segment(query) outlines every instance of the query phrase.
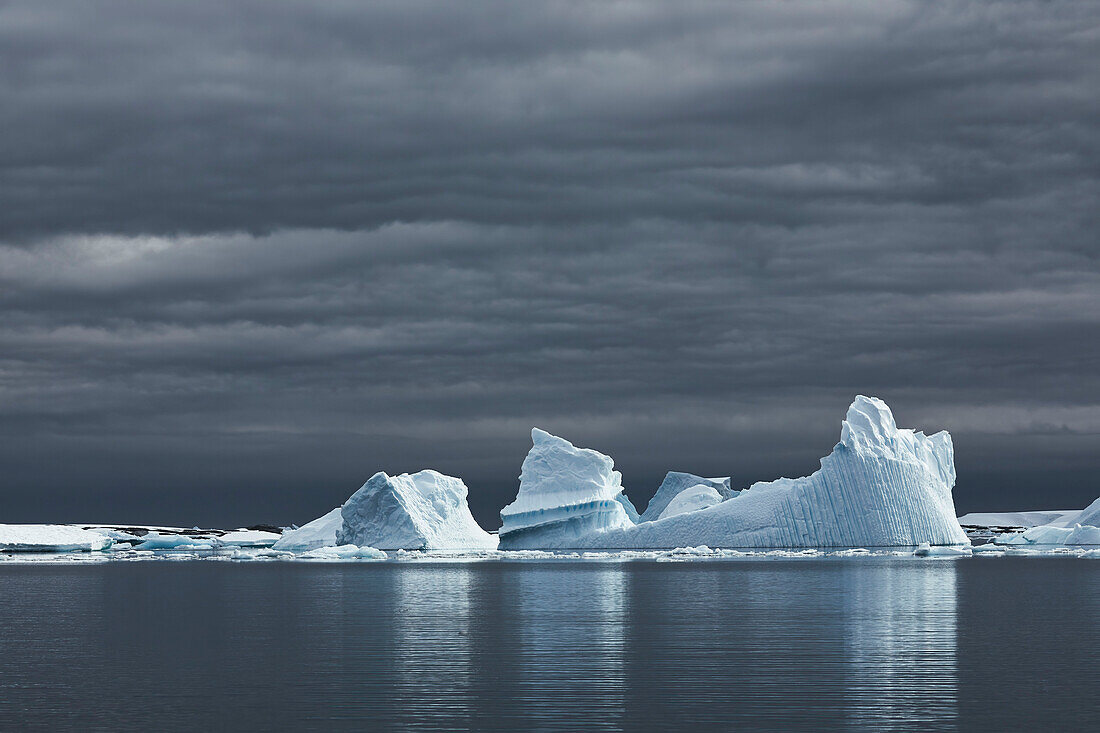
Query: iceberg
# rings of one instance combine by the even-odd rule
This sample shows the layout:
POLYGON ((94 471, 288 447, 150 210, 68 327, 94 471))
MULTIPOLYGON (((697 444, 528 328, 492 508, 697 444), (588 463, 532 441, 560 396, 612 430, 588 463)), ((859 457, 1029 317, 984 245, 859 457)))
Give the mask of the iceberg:
POLYGON ((476 523, 467 504, 468 489, 462 480, 429 469, 413 474, 403 474, 392 477, 383 472, 377 473, 347 500, 341 508, 342 523, 336 535, 335 545, 367 546, 381 550, 413 549, 440 550, 496 549, 496 540, 476 523))
POLYGON ((287 531, 273 544, 272 549, 280 551, 305 552, 324 547, 331 547, 337 545, 336 538, 343 524, 343 518, 341 512, 341 507, 337 507, 326 514, 296 529, 287 531))
POLYGON ((706 478, 688 473, 676 471, 669 471, 656 492, 649 502, 645 511, 641 516, 639 522, 653 521, 661 517, 669 503, 679 494, 687 489, 702 485, 710 486, 718 492, 723 499, 733 498, 741 492, 730 489, 731 481, 730 477, 714 478, 706 478))
POLYGON ((1093 503, 1072 518, 1072 523, 1086 526, 1100 526, 1100 498, 1097 498, 1093 503))
POLYGON ((675 496, 661 513, 660 518, 662 519, 704 509, 722 502, 724 497, 712 486, 705 484, 698 484, 682 491, 675 496))
POLYGON ((72 552, 101 551, 111 547, 114 541, 105 534, 66 525, 26 524, 0 524, 0 552, 72 552))
POLYGON ((735 497, 704 509, 630 526, 620 526, 584 533, 573 539, 575 548, 608 549, 668 548, 703 545, 723 548, 861 547, 970 545, 956 517, 951 492, 955 482, 952 441, 946 430, 930 436, 897 427, 890 409, 880 399, 859 395, 853 401, 842 424, 841 440, 821 462, 821 469, 806 477, 757 483, 735 497))
POLYGON ((631 527, 635 524, 631 516, 633 508, 623 493, 620 475, 610 457, 591 449, 578 448, 568 441, 537 428, 532 428, 532 447, 522 465, 519 489, 515 500, 501 510, 500 549, 549 549, 574 547, 577 538, 592 533, 631 527))

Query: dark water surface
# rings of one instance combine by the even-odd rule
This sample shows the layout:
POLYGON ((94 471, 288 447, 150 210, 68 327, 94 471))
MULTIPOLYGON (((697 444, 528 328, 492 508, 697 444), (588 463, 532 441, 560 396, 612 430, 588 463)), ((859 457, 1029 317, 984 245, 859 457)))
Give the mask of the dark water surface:
POLYGON ((187 562, 111 563, 93 566, 0 566, 0 730, 19 730, 813 730, 927 731, 1095 730, 1100 717, 1100 562, 1065 558, 914 559, 857 557, 848 559, 657 563, 528 562, 315 564, 187 562))

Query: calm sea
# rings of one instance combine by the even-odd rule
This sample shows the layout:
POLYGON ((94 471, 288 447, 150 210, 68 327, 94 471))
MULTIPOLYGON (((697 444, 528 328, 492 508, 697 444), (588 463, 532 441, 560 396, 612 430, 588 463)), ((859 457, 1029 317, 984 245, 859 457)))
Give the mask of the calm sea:
POLYGON ((436 730, 582 731, 617 730, 1095 731, 1100 711, 1100 561, 1063 558, 857 558, 689 562, 528 562, 315 564, 192 562, 111 563, 92 566, 0 566, 0 729, 105 731, 436 730))

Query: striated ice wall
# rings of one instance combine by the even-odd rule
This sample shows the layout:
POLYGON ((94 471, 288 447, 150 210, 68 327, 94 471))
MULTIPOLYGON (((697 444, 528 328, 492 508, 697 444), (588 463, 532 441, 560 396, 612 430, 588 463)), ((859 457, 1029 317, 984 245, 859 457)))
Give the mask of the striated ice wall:
POLYGON ((951 491, 955 481, 952 440, 946 430, 932 435, 897 428, 891 410, 879 399, 859 395, 853 402, 842 425, 841 439, 831 454, 822 459, 820 469, 807 477, 758 483, 734 498, 704 509, 634 526, 586 534, 577 538, 576 548, 670 548, 679 546, 746 547, 764 548, 795 547, 948 545, 970 543, 955 516, 951 491))

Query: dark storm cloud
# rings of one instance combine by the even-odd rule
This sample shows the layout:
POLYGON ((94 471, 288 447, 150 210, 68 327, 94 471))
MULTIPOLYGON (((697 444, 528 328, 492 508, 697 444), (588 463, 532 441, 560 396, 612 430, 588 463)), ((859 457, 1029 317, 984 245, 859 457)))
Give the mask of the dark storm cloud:
POLYGON ((1100 277, 1097 200, 1100 193, 1100 12, 1087 3, 613 3, 100 3, 0 4, 0 498, 10 519, 106 519, 198 522, 303 521, 332 507, 377 468, 396 472, 430 466, 467 478, 476 515, 486 523, 512 493, 532 423, 613 454, 641 504, 668 468, 733 474, 735 483, 811 471, 837 438, 842 412, 855 392, 878 394, 893 405, 901 423, 955 435, 961 510, 1082 506, 1095 497, 1100 413, 1100 277))

